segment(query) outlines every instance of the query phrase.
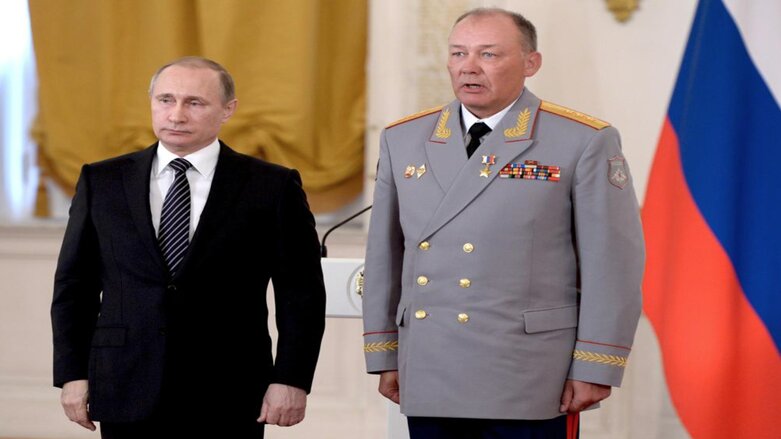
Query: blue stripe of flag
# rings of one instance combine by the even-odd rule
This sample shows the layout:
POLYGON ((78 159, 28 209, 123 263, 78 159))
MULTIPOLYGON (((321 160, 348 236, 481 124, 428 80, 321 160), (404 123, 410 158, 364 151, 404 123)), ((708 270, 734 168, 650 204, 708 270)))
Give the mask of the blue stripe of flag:
MULTIPOLYGON (((684 174, 696 204, 731 260, 747 298, 769 330, 778 350, 781 345, 781 176, 781 109, 750 58, 737 27, 721 0, 702 0, 699 4, 670 107, 669 117, 679 139, 684 174)), ((708 291, 697 291, 693 284, 692 293, 701 294, 704 301, 708 299, 708 291)), ((781 17, 765 17, 780 22, 781 17)))

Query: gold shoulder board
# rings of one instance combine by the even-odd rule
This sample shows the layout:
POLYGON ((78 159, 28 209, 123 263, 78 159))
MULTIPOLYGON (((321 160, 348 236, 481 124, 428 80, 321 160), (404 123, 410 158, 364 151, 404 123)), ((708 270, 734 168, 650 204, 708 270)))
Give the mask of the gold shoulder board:
POLYGON ((434 113, 438 112, 445 106, 443 105, 439 106, 424 110, 420 112, 406 116, 386 126, 386 130, 387 129, 415 119, 434 113))
POLYGON ((581 123, 589 126, 598 130, 600 130, 611 125, 609 123, 580 112, 555 104, 545 101, 541 101, 540 110, 555 114, 581 123))

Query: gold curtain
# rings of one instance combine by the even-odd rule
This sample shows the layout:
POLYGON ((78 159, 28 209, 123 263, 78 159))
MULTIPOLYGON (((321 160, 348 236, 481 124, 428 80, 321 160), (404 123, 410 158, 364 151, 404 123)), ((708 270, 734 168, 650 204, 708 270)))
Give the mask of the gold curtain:
POLYGON ((158 67, 171 60, 186 55, 200 55, 218 61, 234 75, 239 103, 237 114, 223 127, 220 137, 236 150, 300 170, 314 211, 331 211, 354 198, 361 191, 365 118, 365 73, 367 18, 367 0, 29 0, 30 12, 38 68, 40 109, 34 132, 44 173, 72 194, 81 165, 143 148, 153 143, 147 91, 150 77, 158 67))

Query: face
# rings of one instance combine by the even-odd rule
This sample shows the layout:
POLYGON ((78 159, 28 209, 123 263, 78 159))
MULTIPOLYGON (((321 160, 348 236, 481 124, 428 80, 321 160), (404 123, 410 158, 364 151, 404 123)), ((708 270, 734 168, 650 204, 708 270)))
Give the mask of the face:
POLYGON ((167 68, 160 73, 151 92, 151 107, 153 127, 156 136, 172 153, 182 156, 189 154, 209 145, 217 138, 221 125, 229 119, 236 109, 237 101, 223 102, 220 82, 218 72, 205 68, 175 65, 167 68))
POLYGON ((494 115, 512 103, 521 93, 526 78, 535 75, 541 64, 541 54, 526 49, 521 32, 509 17, 499 14, 480 16, 469 16, 457 24, 452 31, 449 40, 449 52, 448 68, 454 93, 459 100, 478 118, 484 118, 494 115))

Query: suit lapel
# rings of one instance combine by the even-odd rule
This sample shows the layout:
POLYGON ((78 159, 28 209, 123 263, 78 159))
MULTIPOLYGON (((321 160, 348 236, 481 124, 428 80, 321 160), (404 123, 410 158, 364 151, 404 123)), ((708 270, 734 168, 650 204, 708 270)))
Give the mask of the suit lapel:
POLYGON ((427 160, 433 174, 443 192, 447 192, 458 174, 467 161, 466 151, 463 141, 463 132, 460 120, 460 101, 455 101, 443 108, 434 130, 425 145, 427 160))
POLYGON ((241 189, 249 175, 247 167, 242 165, 243 160, 240 155, 220 141, 220 152, 208 197, 189 247, 175 278, 179 278, 185 273, 198 265, 198 261, 208 252, 209 244, 227 215, 233 211, 232 207, 237 199, 241 189))
MULTIPOLYGON (((526 89, 522 95, 496 127, 486 138, 465 165, 459 166, 451 185, 445 189, 446 193, 419 239, 425 240, 457 215, 477 197, 498 175, 500 169, 527 150, 534 142, 532 135, 540 103, 539 99, 526 89), (490 166, 488 177, 480 175, 485 166, 482 162, 482 156, 490 156, 492 153, 495 157, 495 164, 490 166)), ((461 117, 457 114, 450 117, 457 120, 461 117)), ((466 156, 463 144, 459 149, 466 156)))
POLYGON ((123 181, 125 193, 132 219, 141 237, 143 243, 152 257, 163 269, 167 269, 160 250, 152 222, 150 203, 150 190, 151 168, 156 151, 156 144, 155 144, 133 156, 130 163, 123 168, 123 181))

